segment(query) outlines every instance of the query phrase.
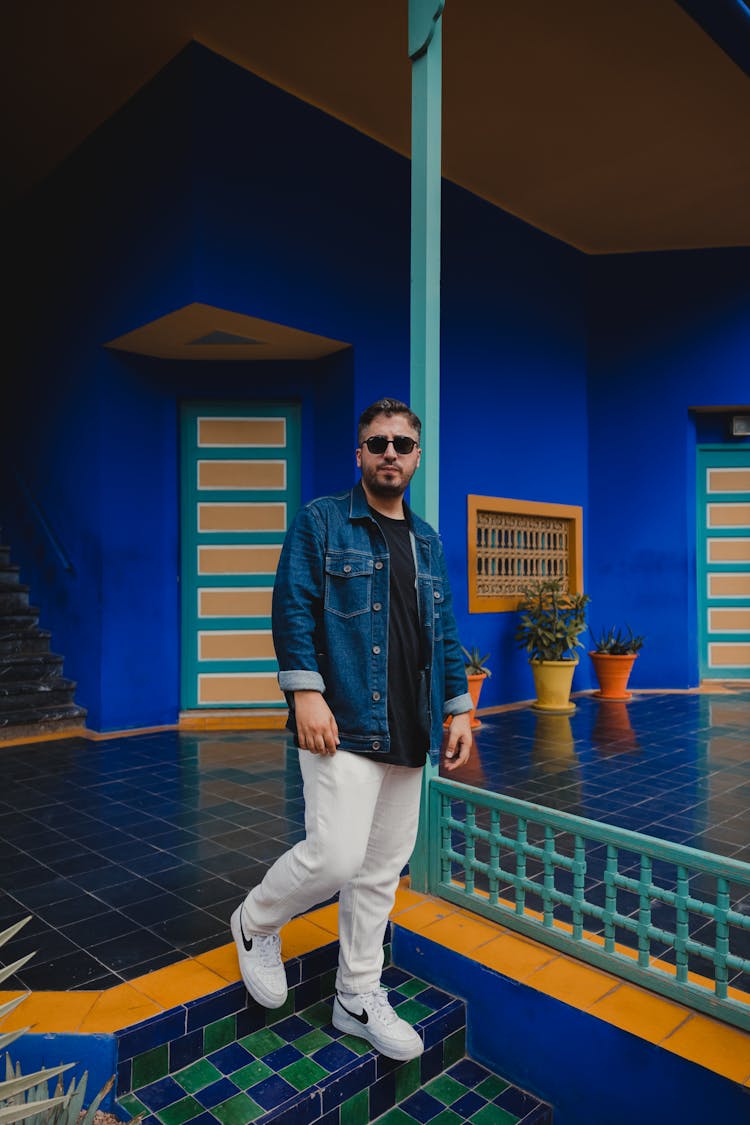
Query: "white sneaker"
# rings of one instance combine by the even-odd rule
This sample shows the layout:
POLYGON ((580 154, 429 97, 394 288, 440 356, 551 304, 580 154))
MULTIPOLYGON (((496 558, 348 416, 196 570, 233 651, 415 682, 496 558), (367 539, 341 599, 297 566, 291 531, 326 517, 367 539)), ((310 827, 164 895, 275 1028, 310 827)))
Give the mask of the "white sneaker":
POLYGON ((261 1006, 273 1009, 282 1007, 287 999, 288 989, 285 971, 281 958, 280 939, 278 935, 267 935, 251 934, 246 937, 242 924, 242 905, 235 910, 231 918, 230 923, 232 935, 236 944, 241 975, 247 991, 261 1006))
POLYGON ((332 1023, 337 1030, 368 1040, 374 1048, 387 1057, 400 1061, 412 1059, 422 1054, 424 1049, 423 1041, 413 1027, 398 1016, 388 1001, 388 990, 382 987, 375 991, 358 995, 352 1000, 342 1001, 337 993, 334 1001, 332 1023))

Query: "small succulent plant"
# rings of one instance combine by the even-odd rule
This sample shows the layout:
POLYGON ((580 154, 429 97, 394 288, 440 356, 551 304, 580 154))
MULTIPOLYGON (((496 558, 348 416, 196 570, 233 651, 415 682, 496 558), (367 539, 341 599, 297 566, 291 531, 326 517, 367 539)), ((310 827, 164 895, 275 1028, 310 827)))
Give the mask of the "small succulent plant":
POLYGON ((640 635, 634 635, 630 626, 626 626, 627 633, 618 627, 613 626, 602 630, 597 637, 592 630, 590 630, 594 643, 594 652, 602 654, 615 655, 631 655, 639 652, 644 645, 644 637, 640 635))
POLYGON ((489 652, 481 657, 479 648, 475 647, 469 650, 462 646, 462 651, 464 655, 464 661, 467 675, 481 675, 488 678, 492 675, 491 670, 486 666, 486 662, 489 657, 489 652))

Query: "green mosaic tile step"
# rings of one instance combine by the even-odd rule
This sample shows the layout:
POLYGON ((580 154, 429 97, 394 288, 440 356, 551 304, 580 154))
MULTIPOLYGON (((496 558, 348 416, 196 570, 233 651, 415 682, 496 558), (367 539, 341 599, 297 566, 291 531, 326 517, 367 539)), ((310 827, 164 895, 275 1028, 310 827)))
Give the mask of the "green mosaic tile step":
POLYGON ((546 1125, 552 1121, 550 1108, 468 1058, 464 1058, 418 1088, 374 1120, 379 1125, 457 1125, 546 1125))
POLYGON ((218 1019, 196 1034, 204 1056, 169 1072, 165 1069, 171 1056, 168 1047, 155 1047, 132 1058, 133 1091, 120 1097, 119 1104, 127 1114, 146 1113, 144 1125, 246 1125, 250 1123, 287 1125, 366 1125, 370 1122, 447 1125, 471 1122, 481 1125, 540 1125, 549 1118, 531 1115, 541 1104, 465 1057, 465 1012, 462 1002, 390 965, 382 975, 395 1010, 419 1028, 426 1047, 422 1057, 399 1065, 375 1053, 366 1041, 339 1033, 331 1024, 332 1002, 313 999, 307 1007, 294 1011, 295 999, 281 1011, 252 1014, 269 1020, 267 1024, 237 1038, 241 1014, 218 1019))

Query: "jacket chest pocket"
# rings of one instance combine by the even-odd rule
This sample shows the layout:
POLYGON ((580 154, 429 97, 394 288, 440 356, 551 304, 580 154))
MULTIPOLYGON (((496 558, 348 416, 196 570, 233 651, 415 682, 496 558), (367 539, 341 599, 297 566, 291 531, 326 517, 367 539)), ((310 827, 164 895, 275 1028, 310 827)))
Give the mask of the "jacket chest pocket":
POLYGON ((324 605, 327 612, 346 618, 368 612, 370 608, 371 587, 373 564, 371 559, 361 556, 345 554, 339 555, 328 554, 326 558, 325 590, 324 605))

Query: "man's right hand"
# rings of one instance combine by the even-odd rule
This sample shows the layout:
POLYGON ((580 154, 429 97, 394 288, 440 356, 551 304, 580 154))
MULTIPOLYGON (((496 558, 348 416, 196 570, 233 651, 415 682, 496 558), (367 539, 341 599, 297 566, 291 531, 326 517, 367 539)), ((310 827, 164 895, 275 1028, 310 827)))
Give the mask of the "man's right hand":
POLYGON ((294 691, 294 700, 297 731, 297 739, 299 747, 316 754, 335 755, 339 742, 338 728, 333 714, 321 693, 313 690, 294 691))

